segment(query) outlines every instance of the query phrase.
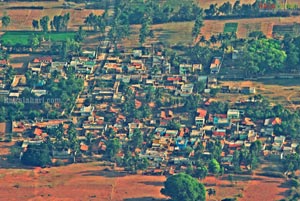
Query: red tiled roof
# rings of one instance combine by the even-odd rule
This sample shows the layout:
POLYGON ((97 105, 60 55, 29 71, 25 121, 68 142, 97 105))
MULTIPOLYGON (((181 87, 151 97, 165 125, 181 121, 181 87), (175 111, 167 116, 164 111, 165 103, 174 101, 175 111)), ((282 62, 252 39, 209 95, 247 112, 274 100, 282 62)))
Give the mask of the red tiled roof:
POLYGON ((35 128, 34 133, 35 135, 40 136, 41 136, 41 135, 43 131, 41 129, 37 128, 35 128))
POLYGON ((214 136, 220 136, 224 137, 225 136, 225 132, 215 131, 213 133, 214 136))
POLYGON ((199 108, 198 107, 197 112, 199 117, 205 117, 207 113, 207 110, 206 110, 199 108))
POLYGON ((80 147, 80 150, 85 151, 89 150, 88 149, 88 146, 84 144, 83 143, 80 147))

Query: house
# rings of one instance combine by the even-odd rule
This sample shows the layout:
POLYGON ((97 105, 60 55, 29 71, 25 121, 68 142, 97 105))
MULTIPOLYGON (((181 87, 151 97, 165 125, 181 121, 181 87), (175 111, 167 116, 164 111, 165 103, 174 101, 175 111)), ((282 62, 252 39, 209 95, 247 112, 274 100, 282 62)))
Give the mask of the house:
POLYGON ((98 56, 97 55, 96 51, 92 51, 84 50, 82 53, 82 54, 84 57, 88 57, 90 59, 94 59, 98 56))
POLYGON ((213 134, 212 136, 216 138, 224 138, 226 135, 226 130, 224 129, 218 129, 214 131, 213 131, 212 135, 213 134))
POLYGON ((239 119, 240 117, 240 111, 235 109, 229 109, 227 112, 227 117, 229 120, 234 119, 239 119))
POLYGON ((238 50, 233 50, 232 54, 231 57, 232 55, 232 60, 234 60, 238 59, 238 58, 240 54, 238 50))
POLYGON ((184 138, 179 136, 176 138, 175 146, 176 145, 180 150, 181 148, 181 150, 186 148, 188 142, 189 141, 184 138))
POLYGON ((222 63, 221 60, 223 59, 220 57, 214 57, 211 62, 210 67, 210 72, 211 74, 215 74, 219 73, 222 63))
POLYGON ((88 106, 83 106, 80 110, 81 117, 82 116, 91 116, 94 110, 94 106, 90 105, 88 106))
POLYGON ((51 64, 50 71, 49 69, 50 73, 51 73, 55 71, 60 72, 58 73, 62 73, 64 71, 64 67, 68 65, 67 64, 66 62, 52 62, 51 64))
POLYGON ((205 123, 205 119, 207 114, 207 110, 206 110, 199 108, 197 110, 197 114, 195 118, 195 123, 197 128, 203 127, 205 123))
POLYGON ((222 86, 221 88, 221 92, 224 93, 230 93, 230 87, 228 86, 222 86))
POLYGON ((244 94, 255 94, 256 92, 256 91, 255 87, 242 87, 241 89, 241 93, 244 94))
POLYGON ((276 117, 275 118, 271 118, 265 119, 264 124, 264 126, 273 126, 278 124, 279 126, 282 122, 282 120, 280 118, 276 117))
POLYGON ((161 119, 167 120, 171 120, 174 116, 173 112, 171 110, 167 110, 167 111, 162 110, 160 116, 161 119))
POLYGON ((5 59, 1 59, 0 62, 0 66, 1 68, 5 67, 9 65, 8 61, 5 59))
POLYGON ((42 63, 40 62, 30 62, 29 61, 28 66, 27 68, 32 71, 33 74, 40 74, 42 67, 42 63))
POLYGON ((184 84, 181 86, 181 90, 180 95, 183 96, 188 96, 192 94, 193 92, 194 84, 190 83, 188 84, 184 84))
POLYGON ((33 94, 38 97, 39 97, 43 96, 47 94, 47 90, 44 90, 32 89, 31 92, 33 94))
POLYGON ((53 60, 51 56, 43 56, 45 57, 40 57, 34 58, 32 62, 35 63, 43 63, 43 65, 52 63, 53 60))

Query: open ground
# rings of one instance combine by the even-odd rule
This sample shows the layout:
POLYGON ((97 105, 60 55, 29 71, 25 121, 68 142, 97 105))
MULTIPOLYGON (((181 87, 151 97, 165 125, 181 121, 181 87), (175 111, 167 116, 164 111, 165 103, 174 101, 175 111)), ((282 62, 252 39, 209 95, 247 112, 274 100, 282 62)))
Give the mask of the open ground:
MULTIPOLYGON (((259 81, 222 81, 221 84, 222 86, 239 87, 255 87, 257 91, 257 94, 260 94, 269 98, 270 101, 275 104, 281 104, 287 107, 295 110, 300 108, 300 88, 298 79, 267 79, 259 81)), ((223 101, 228 100, 231 102, 234 102, 241 99, 246 99, 248 96, 240 94, 233 94, 235 95, 229 94, 219 93, 217 96, 217 100, 223 101)))
MULTIPOLYGON (((75 164, 63 167, 54 167, 42 169, 38 168, 32 169, 0 169, 0 200, 4 199, 8 201, 13 200, 56 200, 65 201, 70 200, 74 201, 81 200, 116 201, 136 201, 165 200, 165 198, 160 192, 166 177, 162 176, 129 175, 103 170, 105 168, 96 163, 90 163, 86 164, 75 164)), ((216 196, 212 196, 207 199, 211 201, 220 200, 226 197, 244 197, 240 200, 255 201, 262 199, 265 200, 278 200, 284 198, 287 188, 283 187, 284 179, 264 177, 262 176, 235 176, 233 184, 226 180, 227 176, 216 178, 210 176, 203 180, 207 188, 214 188, 216 191, 216 196)))

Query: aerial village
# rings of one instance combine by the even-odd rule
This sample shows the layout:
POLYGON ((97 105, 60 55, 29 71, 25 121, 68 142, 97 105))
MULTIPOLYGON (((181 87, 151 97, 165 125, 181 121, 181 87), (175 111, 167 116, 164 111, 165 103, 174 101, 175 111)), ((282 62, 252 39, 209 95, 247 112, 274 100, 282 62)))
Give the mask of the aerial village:
MULTIPOLYGON (((186 172, 189 165, 195 165, 195 161, 200 157, 219 158, 224 172, 234 170, 234 151, 242 149, 250 149, 252 143, 259 139, 262 143, 259 153, 265 157, 283 158, 286 154, 293 153, 298 145, 284 136, 274 136, 274 127, 281 124, 281 119, 276 116, 266 119, 261 119, 254 121, 245 114, 243 107, 262 101, 255 88, 251 87, 232 88, 228 86, 220 86, 216 76, 222 66, 222 57, 212 57, 210 67, 210 75, 201 75, 203 68, 201 63, 180 64, 179 69, 175 69, 168 61, 162 46, 155 45, 144 48, 136 48, 129 52, 124 51, 116 55, 109 41, 104 41, 101 52, 91 51, 83 51, 82 56, 73 56, 70 61, 56 60, 49 56, 37 57, 28 63, 28 70, 32 74, 44 78, 55 76, 65 78, 67 74, 66 69, 72 67, 75 71, 76 77, 84 79, 84 85, 76 98, 74 105, 68 115, 63 111, 59 111, 67 118, 49 119, 42 117, 37 117, 33 120, 22 119, 18 121, 12 121, 10 128, 3 128, 8 123, 2 123, 1 140, 18 141, 20 161, 29 145, 38 145, 47 141, 55 142, 61 139, 69 139, 68 135, 71 125, 76 129, 75 143, 79 146, 58 145, 52 147, 51 154, 52 164, 65 164, 101 160, 114 162, 114 167, 120 166, 117 159, 122 159, 127 154, 125 150, 130 151, 132 155, 147 161, 147 165, 140 168, 144 174, 166 175, 181 172, 186 172), (217 88, 219 93, 244 94, 249 98, 229 104, 219 112, 211 107, 215 107, 211 92, 217 88), (116 147, 110 144, 112 138, 117 139, 118 143, 116 147), (4 132, 13 134, 8 140, 5 136, 4 132), (58 137, 56 133, 61 129, 63 135, 58 137), (214 147, 219 145, 220 149, 214 147)), ((10 88, 0 90, 1 95, 8 103, 15 104, 21 100, 26 102, 22 93, 24 89, 29 87, 25 75, 14 75, 10 88)), ((43 80, 39 80, 31 88, 31 92, 37 100, 44 102, 48 101, 55 106, 61 104, 60 97, 46 100, 45 95, 49 92, 45 89, 43 80)), ((246 170, 251 169, 251 165, 241 162, 241 166, 246 170)), ((1 62, 2 68, 7 64, 1 62)), ((34 100, 29 98, 29 104, 34 100)), ((130 170, 140 169, 136 167, 130 170)))

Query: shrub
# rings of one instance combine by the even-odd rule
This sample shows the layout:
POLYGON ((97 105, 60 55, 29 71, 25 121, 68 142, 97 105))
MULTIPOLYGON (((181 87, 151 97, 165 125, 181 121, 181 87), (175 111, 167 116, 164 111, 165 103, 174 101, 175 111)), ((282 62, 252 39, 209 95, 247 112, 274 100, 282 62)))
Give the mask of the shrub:
POLYGON ((64 161, 59 159, 56 160, 54 165, 57 166, 61 166, 65 165, 64 161))
POLYGON ((299 187, 300 183, 297 179, 293 179, 290 181, 290 185, 293 187, 297 187, 295 188, 299 187))

